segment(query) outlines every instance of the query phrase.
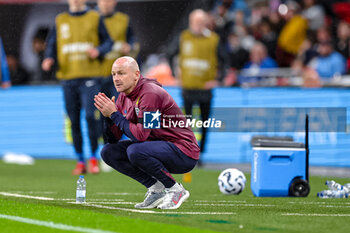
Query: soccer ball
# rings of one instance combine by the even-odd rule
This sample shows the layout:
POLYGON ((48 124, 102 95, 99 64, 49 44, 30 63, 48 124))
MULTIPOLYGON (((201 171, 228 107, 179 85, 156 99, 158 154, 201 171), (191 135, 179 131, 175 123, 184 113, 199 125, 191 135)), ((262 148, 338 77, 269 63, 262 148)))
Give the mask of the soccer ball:
POLYGON ((228 168, 221 172, 218 178, 218 182, 219 190, 224 194, 228 195, 233 194, 237 195, 241 193, 244 189, 245 188, 246 178, 244 174, 240 171, 238 169, 232 168, 228 168))

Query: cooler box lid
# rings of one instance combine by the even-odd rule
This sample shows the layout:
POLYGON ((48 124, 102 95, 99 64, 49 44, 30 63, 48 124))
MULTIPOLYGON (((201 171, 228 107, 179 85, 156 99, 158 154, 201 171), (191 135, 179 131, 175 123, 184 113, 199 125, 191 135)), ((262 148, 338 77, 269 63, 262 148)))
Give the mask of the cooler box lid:
POLYGON ((254 142, 253 147, 268 147, 285 148, 305 148, 305 144, 303 143, 291 141, 286 141, 268 140, 258 140, 254 142))
POLYGON ((277 141, 293 141, 293 137, 289 136, 273 136, 259 135, 256 135, 252 136, 250 143, 253 146, 258 140, 262 140, 277 141))

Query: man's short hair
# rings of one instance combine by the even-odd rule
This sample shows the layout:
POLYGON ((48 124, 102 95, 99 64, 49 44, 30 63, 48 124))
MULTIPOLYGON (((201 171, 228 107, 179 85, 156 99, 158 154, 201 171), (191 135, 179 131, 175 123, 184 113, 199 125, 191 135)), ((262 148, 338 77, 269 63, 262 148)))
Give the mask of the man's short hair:
POLYGON ((33 41, 35 39, 43 41, 46 41, 46 39, 48 35, 49 29, 46 27, 41 27, 39 28, 38 28, 33 37, 33 41))

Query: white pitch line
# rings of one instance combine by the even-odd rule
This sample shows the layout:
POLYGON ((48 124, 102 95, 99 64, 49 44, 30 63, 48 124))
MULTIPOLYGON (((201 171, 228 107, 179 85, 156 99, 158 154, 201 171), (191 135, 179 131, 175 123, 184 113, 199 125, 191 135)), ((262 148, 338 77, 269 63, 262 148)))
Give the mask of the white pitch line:
POLYGON ((96 204, 101 204, 114 205, 119 204, 126 205, 135 204, 138 202, 102 202, 90 201, 87 203, 96 204))
POLYGON ((193 205, 206 206, 241 206, 258 207, 274 207, 277 205, 263 204, 229 204, 231 203, 227 204, 223 204, 211 203, 196 203, 193 205))
POLYGON ((106 192, 99 192, 95 194, 100 195, 113 195, 120 196, 135 195, 144 195, 144 193, 128 193, 126 192, 122 193, 106 192))
MULTIPOLYGON (((126 208, 114 207, 100 205, 94 204, 84 203, 83 205, 99 208, 110 209, 125 211, 129 212, 142 213, 163 214, 176 214, 203 215, 214 215, 218 214, 227 215, 232 215, 237 213, 231 212, 186 212, 166 211, 160 211, 146 210, 130 209, 126 208)), ((0 195, 17 197, 41 200, 51 200, 49 201, 59 200, 52 198, 35 196, 23 195, 11 193, 4 192, 0 192, 0 195)), ((72 202, 67 202, 72 204, 76 204, 78 203, 72 202)))
MULTIPOLYGON (((15 191, 10 193, 8 192, 0 192, 0 195, 17 197, 21 197, 25 198, 43 200, 51 200, 68 201, 74 201, 77 199, 73 198, 58 198, 42 197, 29 195, 19 194, 20 193, 35 193, 33 192, 29 192, 15 191)), ((123 199, 89 199, 89 200, 98 202, 99 201, 104 202, 102 201, 120 202, 118 201, 122 202, 125 200, 123 199)), ((52 193, 53 194, 57 192, 41 192, 43 193, 50 194, 52 193)))
POLYGON ((35 225, 62 230, 73 231, 87 233, 117 233, 115 232, 108 231, 102 230, 89 228, 67 225, 59 223, 55 223, 50 221, 45 221, 27 218, 16 216, 0 214, 0 218, 14 221, 19 222, 35 225))
MULTIPOLYGON (((311 204, 309 205, 313 204, 318 205, 326 204, 330 204, 330 203, 330 202, 311 202, 313 201, 309 202, 294 202, 292 201, 288 203, 293 204, 311 204)), ((331 204, 335 205, 350 205, 350 203, 344 202, 346 203, 331 203, 331 204)))
POLYGON ((350 214, 322 214, 312 213, 308 214, 298 213, 284 213, 280 215, 287 216, 307 216, 324 217, 350 217, 350 214))
POLYGON ((12 193, 4 192, 0 192, 0 195, 7 196, 18 197, 31 199, 44 200, 52 201, 56 199, 53 198, 45 197, 35 196, 25 195, 12 193))
POLYGON ((202 203, 200 202, 207 203, 246 203, 246 201, 242 200, 243 201, 225 200, 193 200, 189 202, 198 202, 202 203))
POLYGON ((46 191, 10 191, 13 193, 24 194, 22 193, 27 194, 55 194, 58 192, 46 191))
POLYGON ((334 208, 350 208, 350 206, 346 206, 334 205, 320 205, 319 207, 334 208))
MULTIPOLYGON (((101 202, 124 202, 124 199, 90 199, 90 198, 87 200, 98 203, 101 202)), ((65 201, 74 201, 77 199, 73 198, 66 198, 60 199, 62 198, 57 198, 54 200, 65 201)))
POLYGON ((89 197, 89 201, 93 201, 97 202, 101 201, 99 202, 110 202, 108 201, 116 202, 120 202, 118 201, 122 202, 126 200, 122 199, 90 199, 89 197))
POLYGON ((233 215, 237 213, 232 212, 186 212, 168 211, 162 211, 146 210, 142 210, 125 208, 115 207, 99 205, 87 203, 82 204, 88 206, 92 207, 101 208, 105 209, 118 210, 130 212, 139 213, 158 214, 175 214, 194 215, 233 215))
MULTIPOLYGON (((82 205, 93 207, 100 208, 108 209, 119 210, 131 212, 142 213, 155 213, 155 211, 149 210, 142 210, 132 209, 116 207, 105 206, 101 205, 86 203, 82 203, 82 205)), ((73 202, 72 204, 74 204, 73 202)))

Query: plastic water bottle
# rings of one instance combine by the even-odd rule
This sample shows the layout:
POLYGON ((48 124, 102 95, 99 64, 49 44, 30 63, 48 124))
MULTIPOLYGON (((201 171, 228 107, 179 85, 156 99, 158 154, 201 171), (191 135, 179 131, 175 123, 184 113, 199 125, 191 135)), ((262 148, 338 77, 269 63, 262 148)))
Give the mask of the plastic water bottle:
POLYGON ((320 198, 330 198, 332 195, 333 191, 331 190, 324 190, 322 191, 317 193, 317 196, 320 198))
POLYGON ((342 187, 342 184, 341 186, 338 182, 337 184, 334 180, 329 181, 327 180, 325 184, 327 185, 329 190, 340 190, 344 189, 342 187))
POLYGON ((86 182, 84 178, 85 177, 81 175, 80 177, 79 175, 79 178, 77 182, 76 197, 76 203, 85 203, 86 201, 86 182))
POLYGON ((347 183, 343 185, 344 189, 347 189, 347 191, 350 195, 349 191, 350 193, 350 183, 347 183))
POLYGON ((344 191, 346 190, 337 190, 339 191, 334 191, 333 196, 333 198, 348 198, 349 194, 346 192, 344 191))
POLYGON ((320 198, 348 198, 349 194, 345 192, 343 191, 345 190, 325 190, 323 191, 322 191, 316 194, 320 198))

